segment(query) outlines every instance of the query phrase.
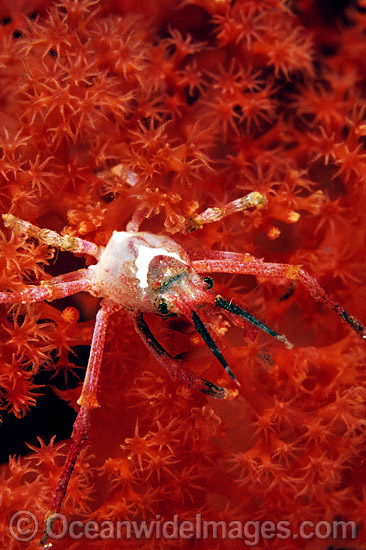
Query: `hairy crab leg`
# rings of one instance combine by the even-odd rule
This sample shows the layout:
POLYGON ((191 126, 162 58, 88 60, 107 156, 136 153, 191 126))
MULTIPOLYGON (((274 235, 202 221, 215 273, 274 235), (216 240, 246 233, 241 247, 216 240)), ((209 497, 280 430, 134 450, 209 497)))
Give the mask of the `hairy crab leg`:
POLYGON ((248 253, 241 253, 229 251, 201 249, 193 249, 187 248, 185 250, 189 256, 191 261, 200 260, 200 261, 209 260, 234 261, 232 262, 262 261, 248 253))
MULTIPOLYGON (((183 226, 182 231, 184 233, 188 233, 201 228, 206 224, 215 222, 233 214, 233 213, 243 211, 249 208, 266 206, 267 202, 266 198, 258 192, 253 192, 228 203, 220 207, 209 208, 187 220, 187 223, 183 226)), ((146 205, 135 211, 132 218, 128 223, 126 229, 129 232, 136 232, 140 231, 140 227, 143 222, 148 216, 150 206, 146 205)))
POLYGON ((173 380, 179 380, 189 388, 200 391, 209 396, 221 399, 234 399, 238 394, 238 390, 232 390, 217 386, 207 380, 198 378, 191 370, 186 368, 181 361, 170 356, 167 351, 163 348, 153 335, 144 319, 142 314, 134 316, 134 321, 136 330, 149 350, 157 360, 169 373, 173 380))
POLYGON ((366 327, 357 319, 346 311, 342 306, 332 299, 312 276, 302 269, 301 265, 295 265, 275 263, 270 263, 257 259, 243 260, 243 255, 239 253, 237 261, 235 259, 236 253, 230 253, 230 259, 220 259, 220 254, 217 259, 192 260, 192 266, 197 273, 205 273, 222 272, 234 274, 244 274, 257 275, 272 278, 282 278, 290 280, 300 281, 314 299, 316 301, 324 304, 330 309, 334 311, 358 334, 366 340, 366 327))
POLYGON ((98 382, 103 353, 108 318, 111 312, 111 308, 103 302, 97 314, 88 364, 81 394, 78 402, 80 409, 73 427, 71 439, 71 445, 58 482, 50 509, 46 515, 45 528, 41 542, 42 546, 46 543, 50 530, 55 519, 54 515, 59 511, 65 495, 69 481, 77 459, 80 453, 83 443, 87 439, 90 422, 90 413, 92 409, 99 406, 97 396, 98 382))
POLYGON ((50 301, 75 294, 82 291, 89 292, 93 289, 90 282, 85 276, 87 270, 81 270, 78 272, 73 272, 53 278, 52 280, 43 282, 37 286, 26 287, 24 290, 16 292, 0 292, 0 303, 7 304, 25 303, 37 302, 45 300, 50 301))
POLYGON ((76 253, 86 253, 98 259, 101 251, 99 246, 94 243, 77 237, 67 236, 63 236, 52 230, 40 228, 28 222, 21 220, 10 214, 4 214, 2 215, 5 227, 18 231, 30 237, 33 237, 37 239, 41 242, 49 246, 53 246, 65 251, 76 253))
POLYGON ((193 216, 188 222, 185 228, 185 232, 191 232, 202 227, 206 224, 215 222, 233 214, 233 213, 242 211, 254 207, 261 207, 267 204, 266 198, 258 192, 252 192, 245 196, 237 199, 226 204, 221 207, 217 207, 209 208, 200 214, 193 216))

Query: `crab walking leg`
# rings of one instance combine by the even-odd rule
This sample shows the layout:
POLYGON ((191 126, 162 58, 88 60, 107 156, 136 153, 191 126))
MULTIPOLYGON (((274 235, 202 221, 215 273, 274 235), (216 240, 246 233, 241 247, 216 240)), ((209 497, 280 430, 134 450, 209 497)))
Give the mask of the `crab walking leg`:
POLYGON ((19 231, 27 236, 36 238, 41 242, 49 246, 53 246, 65 251, 76 253, 86 253, 98 259, 100 256, 101 251, 99 246, 92 242, 75 237, 69 236, 63 236, 52 230, 40 228, 28 222, 21 220, 10 214, 4 214, 2 215, 5 226, 11 229, 19 231))
POLYGON ((25 303, 39 302, 45 300, 50 301, 75 294, 83 291, 90 292, 92 286, 90 282, 85 276, 87 270, 80 270, 80 272, 72 272, 52 279, 52 282, 43 282, 38 286, 34 286, 28 287, 21 291, 17 292, 0 292, 0 303, 7 304, 25 303), (74 278, 77 280, 72 280, 74 278))
POLYGON ((245 262, 252 261, 257 262, 261 261, 256 258, 248 253, 241 253, 229 251, 224 251, 201 249, 189 249, 185 249, 192 262, 196 260, 202 261, 207 260, 215 260, 236 262, 245 262))
POLYGON ((74 424, 71 440, 71 445, 60 477, 55 492, 51 506, 46 518, 45 529, 40 543, 44 546, 55 519, 55 514, 59 511, 66 492, 69 481, 77 459, 80 453, 83 443, 87 439, 90 422, 90 413, 92 409, 99 406, 97 396, 98 382, 103 353, 108 318, 111 311, 109 307, 102 303, 101 309, 97 312, 95 325, 88 364, 81 394, 78 402, 80 409, 74 424))
POLYGON ((334 311, 358 334, 366 340, 366 327, 357 319, 345 310, 342 306, 332 299, 312 276, 302 269, 300 265, 294 265, 274 263, 268 263, 258 259, 245 261, 244 262, 240 253, 238 260, 235 260, 235 253, 231 253, 230 259, 215 259, 193 260, 192 265, 194 269, 197 273, 205 273, 222 272, 234 274, 246 274, 257 275, 272 278, 283 278, 291 280, 300 281, 314 299, 316 301, 324 304, 330 309, 334 311))
POLYGON ((221 207, 215 207, 206 209, 203 213, 196 215, 189 220, 186 228, 186 232, 190 232, 200 228, 207 223, 213 223, 233 214, 233 213, 243 211, 249 208, 266 206, 267 202, 266 198, 258 192, 252 192, 245 196, 232 201, 221 207))
POLYGON ((126 229, 127 232, 138 232, 140 231, 140 227, 144 221, 148 218, 149 211, 149 207, 147 206, 143 206, 138 208, 137 208, 134 212, 131 219, 127 224, 126 229))
POLYGON ((183 366, 182 361, 172 358, 154 337, 144 319, 142 313, 134 317, 135 328, 146 346, 152 354, 169 373, 173 380, 179 380, 189 388, 200 391, 205 394, 220 399, 234 399, 238 394, 238 390, 231 390, 217 386, 207 380, 198 378, 191 370, 183 366))

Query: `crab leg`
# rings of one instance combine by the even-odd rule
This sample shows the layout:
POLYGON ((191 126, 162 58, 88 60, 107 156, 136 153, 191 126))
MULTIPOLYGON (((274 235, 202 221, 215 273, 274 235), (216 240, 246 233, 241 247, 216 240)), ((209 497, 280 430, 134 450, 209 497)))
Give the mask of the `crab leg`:
POLYGON ((91 346, 90 354, 88 364, 81 394, 78 402, 80 409, 73 427, 71 439, 71 445, 57 485, 52 503, 50 509, 47 514, 44 532, 41 541, 41 545, 45 544, 55 518, 54 514, 58 513, 66 492, 69 481, 77 459, 80 453, 83 443, 87 439, 90 422, 90 413, 92 409, 99 406, 97 398, 98 381, 102 359, 107 323, 111 310, 109 306, 102 302, 102 305, 96 316, 96 321, 91 346))
POLYGON ((47 229, 40 228, 30 223, 17 218, 11 214, 2 214, 4 225, 9 228, 17 230, 26 235, 35 238, 49 246, 54 246, 62 250, 77 253, 86 253, 98 259, 100 255, 100 248, 95 243, 76 237, 59 235, 57 232, 47 229))
POLYGON ((264 276, 270 278, 283 278, 291 280, 300 281, 315 300, 326 305, 330 309, 334 311, 356 332, 363 338, 366 339, 366 327, 359 321, 345 310, 342 306, 332 299, 312 276, 302 269, 301 265, 294 265, 275 263, 268 263, 258 259, 249 258, 243 260, 243 254, 227 253, 226 259, 221 259, 219 252, 216 258, 199 260, 192 260, 192 266, 197 273, 203 273, 222 272, 234 274, 246 274, 264 276))
POLYGON ((134 321, 136 330, 149 350, 157 360, 168 372, 174 380, 179 380, 189 388, 200 391, 205 394, 220 399, 232 399, 237 396, 238 390, 231 390, 217 386, 207 380, 196 377, 192 371, 184 366, 181 361, 170 356, 154 337, 144 319, 142 314, 135 316, 134 321))
POLYGON ((56 277, 49 281, 42 281, 40 285, 27 287, 23 290, 18 292, 0 292, 0 303, 7 304, 38 302, 43 300, 52 301, 56 299, 68 296, 84 291, 88 292, 92 290, 91 282, 86 278, 87 270, 85 269, 80 270, 56 277))
POLYGON ((233 213, 243 211, 249 208, 266 206, 267 202, 266 198, 258 192, 252 192, 245 196, 237 199, 226 204, 221 207, 217 207, 209 208, 200 214, 196 215, 189 220, 185 229, 187 233, 201 228, 206 224, 215 222, 233 214, 233 213))

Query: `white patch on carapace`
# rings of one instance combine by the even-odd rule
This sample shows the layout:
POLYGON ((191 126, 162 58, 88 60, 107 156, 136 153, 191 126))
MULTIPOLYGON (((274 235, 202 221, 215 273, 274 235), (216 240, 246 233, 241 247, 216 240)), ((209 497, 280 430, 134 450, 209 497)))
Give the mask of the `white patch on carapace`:
POLYGON ((121 243, 126 240, 126 239, 131 238, 131 233, 122 231, 113 231, 113 233, 111 239, 113 239, 113 241, 120 244, 121 243))
POLYGON ((143 245, 138 245, 138 254, 135 261, 136 270, 136 276, 140 283, 139 287, 143 289, 148 287, 148 282, 147 277, 150 264, 153 259, 158 256, 164 256, 171 257, 187 265, 178 254, 169 252, 162 248, 155 248, 147 247, 143 245))

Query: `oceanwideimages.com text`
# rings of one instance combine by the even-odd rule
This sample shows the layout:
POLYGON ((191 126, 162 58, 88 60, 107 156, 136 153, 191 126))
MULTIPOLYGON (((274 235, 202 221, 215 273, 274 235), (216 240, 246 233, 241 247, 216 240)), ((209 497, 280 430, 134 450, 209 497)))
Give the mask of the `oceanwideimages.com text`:
MULTIPOLYGON (((63 539, 69 537, 74 540, 84 539, 89 540, 162 540, 188 540, 192 538, 196 540, 241 540, 248 546, 255 546, 263 540, 313 539, 324 540, 354 540, 357 536, 357 530, 355 521, 320 521, 316 523, 305 519, 295 530, 289 521, 285 520, 274 522, 270 520, 241 522, 236 520, 229 521, 203 519, 201 514, 196 514, 194 520, 180 520, 178 513, 170 520, 164 520, 159 514, 152 520, 136 521, 120 520, 114 521, 106 520, 98 522, 93 520, 84 521, 78 520, 69 521, 65 515, 59 513, 52 516, 52 521, 48 523, 48 537, 50 541, 63 539)), ((36 516, 31 511, 21 510, 12 516, 9 525, 10 534, 17 541, 26 543, 36 538, 40 533, 40 526, 36 516)))

